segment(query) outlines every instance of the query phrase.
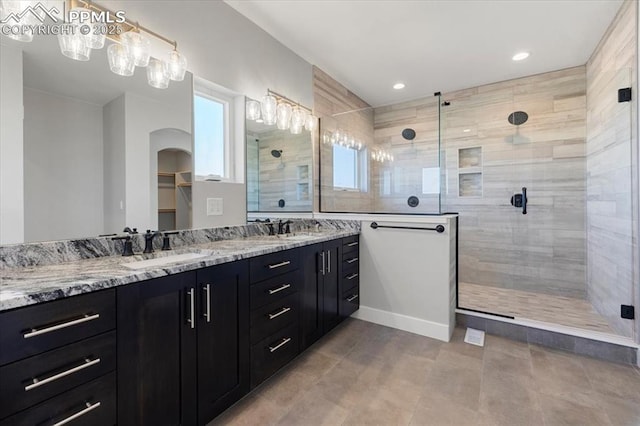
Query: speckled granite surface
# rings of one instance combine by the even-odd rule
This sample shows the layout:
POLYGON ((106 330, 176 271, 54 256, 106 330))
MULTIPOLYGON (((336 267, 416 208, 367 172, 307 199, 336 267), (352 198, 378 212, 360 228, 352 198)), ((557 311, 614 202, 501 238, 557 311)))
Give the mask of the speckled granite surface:
MULTIPOLYGON (((292 236, 267 236, 267 227, 262 224, 253 224, 244 226, 182 231, 180 235, 173 236, 173 250, 125 257, 120 256, 121 242, 115 246, 109 238, 100 238, 76 241, 49 242, 0 247, 2 266, 0 270, 0 311, 6 310, 159 277, 316 243, 359 233, 361 224, 357 221, 297 220, 292 225, 292 236), (143 260, 178 255, 187 253, 204 254, 200 258, 141 269, 131 269, 121 264, 143 260), (316 222, 320 223, 320 232, 316 232, 316 222)), ((140 235, 133 252, 141 252, 139 243, 144 241, 140 235)))

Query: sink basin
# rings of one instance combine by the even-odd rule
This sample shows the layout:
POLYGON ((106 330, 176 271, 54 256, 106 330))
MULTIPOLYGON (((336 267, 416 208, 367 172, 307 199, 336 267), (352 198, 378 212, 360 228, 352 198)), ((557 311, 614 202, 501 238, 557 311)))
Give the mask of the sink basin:
POLYGON ((208 253, 201 253, 194 252, 190 253, 187 253, 161 257, 150 259, 131 262, 126 263, 122 263, 121 265, 131 269, 142 269, 152 267, 158 267, 174 263, 187 261, 196 259, 208 256, 208 253))

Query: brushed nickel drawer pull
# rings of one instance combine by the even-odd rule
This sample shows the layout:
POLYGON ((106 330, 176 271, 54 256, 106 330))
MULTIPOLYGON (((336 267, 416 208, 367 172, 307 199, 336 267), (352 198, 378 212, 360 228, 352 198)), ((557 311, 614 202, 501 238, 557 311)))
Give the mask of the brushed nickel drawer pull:
POLYGON ((97 402, 93 405, 87 402, 86 404, 86 408, 70 416, 59 422, 53 424, 53 426, 61 426, 66 424, 80 417, 101 406, 101 402, 97 402))
POLYGON ((290 288, 292 286, 289 284, 283 284, 283 285, 277 288, 271 289, 268 290, 268 294, 271 295, 275 294, 286 289, 290 288))
POLYGON ((283 307, 281 310, 275 313, 272 313, 268 314, 269 320, 272 320, 290 311, 292 309, 289 307, 283 307))
POLYGON ((57 380, 97 364, 101 362, 100 357, 92 360, 88 359, 85 359, 83 364, 77 366, 41 380, 37 378, 32 378, 32 384, 25 386, 24 390, 27 391, 34 389, 43 385, 57 380))
POLYGON ((277 345, 273 347, 271 346, 269 346, 270 353, 271 352, 272 353, 279 349, 291 341, 291 338, 289 337, 285 337, 287 338, 283 338, 281 342, 277 345))
POLYGON ((193 329, 195 328, 195 293, 193 288, 191 288, 186 292, 189 296, 189 317, 186 321, 190 324, 190 328, 193 329))
POLYGON ((352 242, 346 245, 349 247, 357 246, 360 243, 356 242, 352 242))
POLYGON ((206 300, 205 298, 206 305, 206 309, 204 314, 204 318, 205 316, 207 324, 211 322, 211 295, 210 284, 206 284, 206 286, 204 286, 203 290, 206 294, 206 300))
POLYGON ((346 262, 350 264, 355 262, 359 260, 358 257, 353 257, 355 258, 347 259, 346 262))
POLYGON ((358 294, 355 294, 350 297, 348 298, 347 299, 348 302, 352 302, 358 298, 358 294))
POLYGON ((329 250, 327 250, 327 256, 328 262, 327 260, 328 268, 327 273, 331 274, 331 251, 329 250))
POLYGON ((269 269, 275 269, 284 266, 288 265, 292 262, 288 261, 284 261, 276 264, 272 264, 268 265, 269 269))
POLYGON ((354 273, 346 277, 347 280, 351 280, 359 276, 359 274, 358 273, 354 273))
POLYGON ((86 322, 94 320, 99 318, 101 316, 98 314, 86 314, 79 318, 65 322, 63 323, 40 329, 33 328, 30 332, 22 334, 25 339, 33 337, 54 331, 72 326, 86 322))

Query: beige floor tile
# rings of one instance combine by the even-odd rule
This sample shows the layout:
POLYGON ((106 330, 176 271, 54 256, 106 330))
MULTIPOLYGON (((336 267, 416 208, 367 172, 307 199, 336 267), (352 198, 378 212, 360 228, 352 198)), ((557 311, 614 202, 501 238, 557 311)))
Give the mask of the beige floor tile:
POLYGON ((573 426, 577 425, 584 426, 612 426, 607 414, 597 406, 591 405, 582 405, 559 397, 544 395, 540 395, 540 402, 544 418, 544 424, 547 426, 573 426))
POLYGON ((618 426, 636 426, 640 425, 640 406, 637 402, 608 396, 598 395, 598 404, 607 414, 612 424, 618 426))
POLYGON ((527 360, 531 357, 529 345, 528 343, 520 342, 497 336, 485 334, 485 351, 499 352, 504 353, 527 360))
POLYGON ((485 369, 482 376, 482 383, 480 397, 479 411, 487 415, 498 424, 523 425, 542 425, 542 413, 540 409, 535 383, 530 375, 519 375, 501 370, 485 369))
POLYGON ((540 393, 553 396, 563 396, 579 403, 590 396, 594 391, 590 381, 584 368, 580 357, 566 353, 536 346, 531 346, 531 361, 533 369, 534 380, 540 393))
POLYGON ((332 426, 342 424, 348 415, 348 410, 326 399, 314 389, 306 394, 300 401, 286 413, 278 423, 281 425, 323 425, 332 426))
POLYGON ((593 389, 597 392, 606 395, 634 401, 640 403, 640 380, 634 367, 621 365, 584 357, 580 358, 593 389))
MULTIPOLYGON (((426 387, 426 391, 437 392, 447 397, 452 399, 458 404, 468 407, 473 410, 477 410, 479 405, 481 378, 481 368, 467 368, 464 363, 446 362, 436 361, 432 367, 427 379, 426 387)), ((464 357, 470 360, 473 358, 464 357)))
POLYGON ((240 426, 269 425, 277 425, 285 413, 281 408, 267 400, 251 393, 208 424, 208 426, 218 426, 227 425, 240 426))

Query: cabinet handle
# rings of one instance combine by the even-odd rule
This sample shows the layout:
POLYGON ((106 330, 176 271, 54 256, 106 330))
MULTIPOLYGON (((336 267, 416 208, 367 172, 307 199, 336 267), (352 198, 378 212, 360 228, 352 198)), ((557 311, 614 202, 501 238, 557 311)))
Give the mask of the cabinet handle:
POLYGON ((96 402, 95 404, 91 404, 88 402, 86 402, 86 408, 64 419, 59 422, 53 424, 52 426, 61 426, 66 424, 80 417, 101 406, 101 402, 96 402))
POLYGON ((195 328, 195 293, 193 287, 186 292, 189 296, 189 317, 186 321, 190 324, 190 328, 193 329, 195 328))
POLYGON ((327 250, 327 255, 328 263, 327 261, 328 267, 328 273, 331 273, 331 251, 329 250, 327 250))
POLYGON ((94 320, 99 318, 100 314, 86 314, 79 318, 72 320, 59 324, 39 329, 34 328, 29 332, 22 334, 25 339, 44 334, 57 330, 69 327, 75 325, 94 320))
POLYGON ((281 310, 275 313, 272 313, 268 314, 269 320, 272 320, 290 311, 292 309, 289 307, 283 307, 281 310))
POLYGON ((349 301, 347 302, 352 302, 358 298, 358 294, 355 294, 345 300, 349 301))
POLYGON ((48 377, 41 380, 37 378, 32 378, 32 384, 25 386, 24 390, 27 391, 37 388, 48 383, 52 382, 89 367, 100 363, 100 357, 92 360, 87 358, 82 364, 54 375, 48 377))
POLYGON ((360 243, 356 242, 352 242, 346 245, 349 247, 357 246, 360 243))
POLYGON ((268 265, 269 269, 275 269, 284 266, 288 265, 292 262, 288 261, 284 261, 276 264, 270 264, 268 265))
POLYGON ((278 345, 274 346, 269 346, 269 349, 271 353, 272 353, 279 349, 291 341, 291 338, 289 337, 285 337, 287 338, 283 338, 281 342, 278 345))
POLYGON ((275 294, 281 291, 291 287, 291 285, 289 284, 283 284, 283 285, 277 288, 271 289, 268 290, 268 294, 271 295, 275 294))
POLYGON ((205 298, 206 308, 204 315, 208 324, 209 323, 211 322, 211 307, 210 288, 210 284, 207 284, 203 289, 203 290, 206 294, 205 298))
POLYGON ((358 257, 353 257, 355 258, 347 259, 346 262, 350 264, 355 262, 359 260, 358 257))
POLYGON ((325 252, 323 251, 322 250, 321 255, 322 262, 321 271, 322 275, 325 275, 325 252))
POLYGON ((357 277, 358 277, 359 274, 358 273, 354 273, 346 277, 347 280, 351 280, 357 277))

